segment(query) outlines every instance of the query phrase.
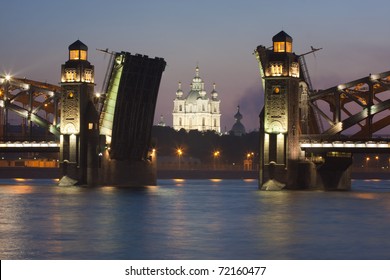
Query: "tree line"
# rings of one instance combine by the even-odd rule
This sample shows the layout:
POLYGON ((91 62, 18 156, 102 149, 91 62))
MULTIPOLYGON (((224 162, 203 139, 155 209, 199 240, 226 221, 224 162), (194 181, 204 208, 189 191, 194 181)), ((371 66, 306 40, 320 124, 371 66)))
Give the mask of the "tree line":
POLYGON ((241 163, 246 157, 250 156, 254 159, 258 156, 259 136, 259 132, 255 131, 240 136, 236 136, 231 134, 226 134, 220 135, 212 131, 202 132, 195 130, 187 131, 183 129, 177 131, 170 127, 154 126, 152 130, 152 145, 157 151, 158 156, 178 156, 178 149, 181 149, 183 157, 190 157, 200 159, 202 163, 211 163, 217 156, 219 161, 226 164, 241 163))

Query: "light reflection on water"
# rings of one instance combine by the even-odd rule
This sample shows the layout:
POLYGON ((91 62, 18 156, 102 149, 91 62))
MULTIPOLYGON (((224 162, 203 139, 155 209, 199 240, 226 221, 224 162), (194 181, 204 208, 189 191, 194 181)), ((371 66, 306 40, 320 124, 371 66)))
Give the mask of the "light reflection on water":
POLYGON ((96 188, 78 187, 58 187, 53 180, 0 180, 0 259, 6 259, 390 259, 390 181, 353 180, 353 190, 348 192, 296 191, 268 192, 258 191, 255 180, 214 180, 160 180, 157 185, 131 189, 109 186, 96 188))

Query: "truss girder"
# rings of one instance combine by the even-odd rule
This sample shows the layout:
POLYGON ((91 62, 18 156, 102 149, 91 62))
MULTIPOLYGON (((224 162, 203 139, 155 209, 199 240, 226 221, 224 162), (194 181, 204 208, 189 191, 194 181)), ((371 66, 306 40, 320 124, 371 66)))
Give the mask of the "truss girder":
POLYGON ((323 133, 325 135, 332 135, 336 134, 353 126, 359 122, 367 118, 368 116, 377 114, 387 109, 390 109, 390 99, 387 100, 381 103, 370 106, 364 109, 358 113, 349 117, 342 121, 336 124, 332 127, 323 133))
POLYGON ((11 111, 33 123, 45 128, 54 135, 59 136, 59 131, 56 126, 59 113, 58 109, 59 109, 58 103, 61 92, 61 87, 49 84, 31 80, 12 77, 7 79, 6 77, 0 75, 1 98, 0 105, 3 108, 11 111), (42 111, 46 114, 53 114, 53 122, 51 122, 42 117, 38 113, 42 111))
POLYGON ((373 116, 390 108, 390 99, 384 100, 383 95, 379 99, 376 95, 384 92, 390 90, 390 71, 378 74, 370 75, 366 77, 350 82, 329 88, 329 89, 312 92, 308 98, 309 104, 330 126, 326 131, 322 132, 323 136, 328 137, 339 134, 344 131, 356 125, 360 127, 361 131, 355 133, 356 136, 363 135, 371 137, 373 133, 389 125, 389 118, 383 116, 382 120, 373 121, 373 116), (319 100, 326 102, 329 106, 331 114, 325 113, 323 109, 316 105, 319 100), (351 101, 360 107, 357 113, 352 112, 344 106, 351 101), (343 112, 348 116, 343 119, 341 112, 343 112), (366 120, 365 124, 360 122, 366 120))

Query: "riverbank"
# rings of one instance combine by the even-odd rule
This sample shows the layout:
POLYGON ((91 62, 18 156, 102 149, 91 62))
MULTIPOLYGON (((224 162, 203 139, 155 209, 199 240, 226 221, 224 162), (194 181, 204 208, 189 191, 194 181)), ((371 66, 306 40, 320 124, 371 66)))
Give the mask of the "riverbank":
MULTIPOLYGON (((258 171, 226 170, 157 170, 157 179, 258 179, 258 171)), ((0 179, 12 178, 41 179, 45 178, 50 179, 55 179, 60 177, 60 169, 56 168, 37 168, 15 167, 0 167, 0 179)), ((375 179, 390 180, 390 171, 372 172, 374 171, 366 172, 360 172, 352 172, 352 179, 375 179)))

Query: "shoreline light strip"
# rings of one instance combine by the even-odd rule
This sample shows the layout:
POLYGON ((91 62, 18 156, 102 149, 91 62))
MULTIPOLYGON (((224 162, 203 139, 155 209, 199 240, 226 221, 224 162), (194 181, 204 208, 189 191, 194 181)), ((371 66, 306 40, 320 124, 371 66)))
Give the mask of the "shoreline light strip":
POLYGON ((342 143, 336 142, 332 142, 334 143, 300 143, 300 147, 303 148, 390 148, 390 143, 385 143, 379 142, 375 143, 369 142, 364 143, 360 143, 340 142, 342 143))
POLYGON ((56 147, 60 147, 60 144, 58 143, 0 143, 0 148, 13 148, 17 147, 18 148, 30 147, 39 148, 56 147))

